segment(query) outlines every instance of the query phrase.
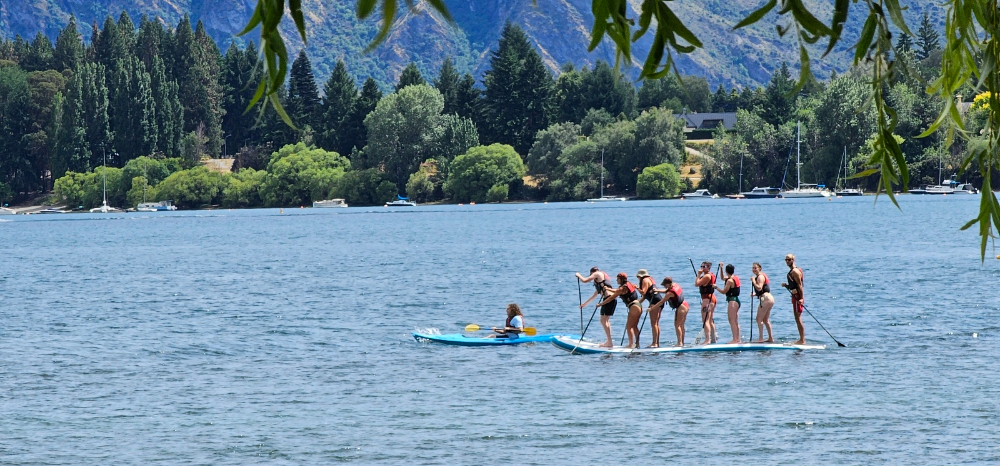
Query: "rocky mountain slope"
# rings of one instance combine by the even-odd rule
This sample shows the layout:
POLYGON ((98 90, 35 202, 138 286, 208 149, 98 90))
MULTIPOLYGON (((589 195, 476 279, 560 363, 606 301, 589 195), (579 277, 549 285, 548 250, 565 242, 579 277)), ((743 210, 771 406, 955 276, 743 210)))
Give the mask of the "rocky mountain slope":
MULTIPOLYGON (((563 64, 590 65, 597 60, 614 61, 612 47, 603 43, 593 52, 586 52, 592 20, 589 0, 446 0, 458 28, 421 8, 405 12, 387 42, 367 55, 363 51, 376 32, 377 22, 356 20, 353 0, 303 0, 310 39, 306 48, 319 79, 324 80, 338 59, 343 59, 359 81, 370 75, 385 86, 395 81, 404 66, 414 60, 426 77, 434 75, 445 57, 452 56, 459 70, 471 72, 479 79, 488 66, 489 54, 507 20, 522 26, 536 44, 546 64, 556 73, 563 64)), ((712 85, 739 86, 764 84, 781 62, 798 63, 797 45, 790 37, 780 38, 774 27, 778 16, 774 14, 750 28, 732 32, 733 25, 764 2, 757 0, 684 0, 671 3, 680 18, 704 42, 705 49, 675 58, 681 73, 705 76, 712 85)), ((140 15, 160 18, 172 27, 187 12, 194 21, 202 21, 223 50, 232 42, 241 43, 252 38, 233 38, 233 34, 242 28, 256 3, 251 0, 0 0, 0 37, 33 37, 39 30, 53 39, 72 13, 76 16, 85 39, 89 38, 91 22, 101 23, 108 14, 116 18, 124 9, 137 25, 140 15)), ((819 77, 848 69, 852 58, 846 48, 857 39, 861 4, 856 4, 843 43, 822 61, 817 56, 812 68, 819 77)), ((908 4, 907 19, 914 32, 925 8, 943 30, 941 10, 934 2, 902 1, 908 4)), ((828 17, 833 0, 805 0, 810 7, 828 17)), ((294 54, 303 46, 286 20, 285 35, 294 54)), ((650 47, 647 37, 634 46, 641 57, 650 47)), ((639 71, 634 64, 625 68, 633 76, 639 71)), ((632 8, 638 8, 639 0, 631 0, 632 8)))

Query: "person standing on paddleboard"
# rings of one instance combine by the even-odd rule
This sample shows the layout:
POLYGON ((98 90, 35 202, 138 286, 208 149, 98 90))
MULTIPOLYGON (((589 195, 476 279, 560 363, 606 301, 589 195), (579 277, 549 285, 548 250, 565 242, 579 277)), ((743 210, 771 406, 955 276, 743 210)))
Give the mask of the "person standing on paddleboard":
POLYGON ((791 299, 794 317, 799 335, 799 339, 792 344, 801 345, 806 343, 804 335, 804 325, 802 319, 802 314, 804 307, 804 274, 801 268, 797 267, 795 263, 795 256, 789 253, 785 258, 786 265, 790 268, 787 277, 787 282, 781 284, 781 286, 787 289, 791 294, 791 299))
POLYGON ((619 272, 616 277, 619 287, 602 302, 599 304, 604 305, 620 297, 627 307, 628 311, 626 326, 626 332, 628 336, 629 343, 627 348, 634 348, 638 346, 638 324, 642 311, 640 303, 640 297, 638 289, 635 285, 628 281, 628 275, 624 272, 619 272))
MULTIPOLYGON (((726 296, 727 306, 727 316, 732 330, 733 338, 728 344, 737 344, 742 343, 741 339, 738 314, 741 304, 739 297, 741 289, 741 284, 739 279, 735 274, 735 267, 733 264, 725 265, 725 272, 724 287, 715 286, 715 289, 722 293, 726 296)), ((720 263, 720 269, 725 264, 720 263)))
MULTIPOLYGON (((596 267, 591 267, 589 276, 585 277, 578 273, 574 274, 583 283, 593 282, 596 292, 581 305, 581 309, 589 305, 596 297, 600 296, 602 302, 612 292, 613 288, 610 283, 610 276, 596 267)), ((600 315, 601 324, 606 334, 606 342, 600 347, 613 347, 610 319, 613 315, 616 309, 617 301, 611 300, 610 303, 601 306, 600 315)))
POLYGON ((698 272, 695 284, 699 289, 701 297, 701 311, 705 336, 704 344, 713 343, 717 343, 717 335, 714 320, 714 312, 717 302, 715 291, 716 276, 711 270, 712 263, 706 261, 701 264, 701 268, 698 272))
POLYGON ((672 277, 665 277, 660 284, 665 288, 655 290, 664 294, 662 300, 651 306, 646 310, 651 313, 655 311, 659 312, 666 302, 675 312, 674 321, 674 325, 677 341, 676 346, 680 347, 684 346, 685 325, 689 307, 688 303, 684 300, 683 291, 680 285, 673 282, 672 277))
POLYGON ((657 292, 653 278, 648 273, 646 269, 640 269, 635 276, 639 279, 639 290, 642 300, 648 301, 647 310, 651 326, 652 338, 652 343, 647 347, 652 348, 659 347, 660 328, 659 323, 662 309, 662 305, 653 307, 663 299, 663 296, 657 292))
POLYGON ((524 318, 521 310, 518 305, 514 303, 509 303, 506 310, 507 318, 504 328, 491 327, 495 334, 489 336, 486 338, 501 338, 516 339, 524 330, 524 318))
POLYGON ((752 266, 752 274, 753 272, 752 284, 754 292, 759 300, 759 306, 756 320, 759 330, 760 339, 753 343, 772 343, 774 342, 771 324, 769 319, 769 315, 774 303, 774 298, 771 294, 768 276, 762 272, 762 267, 759 262, 754 262, 752 266), (768 336, 767 340, 763 340, 764 328, 766 328, 768 336))

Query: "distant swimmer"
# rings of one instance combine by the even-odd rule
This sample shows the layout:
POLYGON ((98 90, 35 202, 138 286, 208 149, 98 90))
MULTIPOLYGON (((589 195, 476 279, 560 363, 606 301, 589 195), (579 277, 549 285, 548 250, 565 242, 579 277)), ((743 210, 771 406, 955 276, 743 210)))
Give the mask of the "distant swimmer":
POLYGON ((640 303, 640 298, 637 287, 629 281, 626 272, 619 272, 616 277, 619 287, 604 300, 600 305, 604 305, 620 297, 622 301, 628 307, 628 315, 626 325, 626 331, 629 341, 628 348, 634 348, 638 346, 638 324, 642 311, 640 303))
POLYGON ((660 329, 659 323, 663 306, 653 307, 661 301, 664 297, 656 290, 654 281, 646 269, 640 269, 635 276, 639 279, 639 291, 643 300, 648 301, 647 310, 651 326, 652 338, 652 342, 648 347, 655 348, 659 347, 660 329))
POLYGON ((804 306, 804 274, 801 268, 797 267, 795 263, 795 256, 789 253, 785 258, 786 265, 790 268, 787 277, 787 282, 781 284, 781 286, 787 289, 791 294, 791 299, 794 317, 800 338, 792 344, 802 345, 806 343, 804 335, 804 327, 802 319, 802 314, 804 306))
MULTIPOLYGON (((738 314, 741 304, 739 299, 741 288, 741 284, 739 279, 735 274, 735 267, 732 263, 725 266, 725 276, 724 287, 715 286, 715 289, 722 293, 726 296, 727 306, 727 315, 732 331, 733 337, 729 344, 737 344, 742 342, 741 339, 738 314)), ((720 262, 720 268, 724 265, 720 262)))
MULTIPOLYGON (((581 309, 589 305, 596 297, 601 296, 600 302, 604 301, 606 297, 612 293, 613 288, 611 284, 609 275, 595 267, 591 267, 589 276, 585 277, 576 272, 576 277, 584 283, 593 282, 596 292, 581 305, 581 309)), ((601 324, 606 334, 606 342, 600 347, 613 347, 610 320, 616 309, 617 301, 612 300, 608 303, 601 306, 600 315, 601 324)))
POLYGON ((504 328, 493 327, 492 329, 495 333, 486 338, 504 338, 517 339, 524 330, 524 317, 522 312, 518 305, 514 303, 509 303, 506 309, 507 317, 504 328))
POLYGON ((664 293, 663 298, 656 304, 650 306, 647 310, 651 315, 654 311, 659 312, 666 302, 674 311, 674 325, 677 341, 676 346, 680 347, 684 347, 685 324, 689 307, 688 303, 684 300, 683 290, 679 284, 673 282, 672 277, 665 277, 660 284, 665 287, 656 291, 664 293))
POLYGON ((699 289, 701 297, 701 310, 703 325, 705 336, 704 344, 713 343, 717 343, 717 334, 714 322, 714 312, 717 302, 715 291, 716 276, 711 270, 712 263, 706 261, 701 264, 701 269, 698 271, 695 284, 699 289))
POLYGON ((774 299, 770 292, 769 277, 763 273, 761 264, 755 261, 752 266, 753 277, 752 282, 753 290, 759 300, 759 306, 756 321, 759 329, 760 339, 754 343, 772 343, 774 342, 771 324, 769 318, 770 312, 774 304, 774 299), (768 335, 767 341, 763 339, 765 327, 768 335))

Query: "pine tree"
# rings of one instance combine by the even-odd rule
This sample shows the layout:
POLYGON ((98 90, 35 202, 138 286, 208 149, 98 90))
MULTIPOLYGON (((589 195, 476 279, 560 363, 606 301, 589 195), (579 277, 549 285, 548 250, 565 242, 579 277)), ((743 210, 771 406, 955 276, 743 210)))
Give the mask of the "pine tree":
POLYGON ((476 87, 476 82, 470 73, 466 73, 459 83, 456 91, 455 114, 473 121, 480 127, 482 118, 481 114, 482 96, 482 91, 476 87))
POLYGON ((180 143, 183 132, 183 109, 177 96, 178 88, 176 82, 167 79, 165 67, 159 56, 154 56, 152 65, 149 71, 151 92, 155 108, 155 120, 154 131, 156 135, 156 151, 164 153, 169 157, 175 157, 180 156, 180 143))
MULTIPOLYGON (((139 31, 136 38, 135 52, 138 57, 144 64, 148 70, 152 70, 154 57, 159 57, 163 63, 163 52, 162 53, 160 43, 165 32, 161 24, 157 21, 150 21, 144 14, 140 21, 139 31)), ((164 63, 164 71, 167 72, 166 63, 164 63)))
POLYGON ((110 143, 112 136, 110 129, 109 110, 109 98, 104 66, 99 63, 82 63, 75 73, 80 75, 82 88, 82 101, 84 125, 86 129, 86 140, 90 158, 89 166, 94 167, 102 164, 102 149, 110 149, 110 143))
POLYGON ((916 56, 920 61, 929 57, 931 53, 940 48, 939 34, 929 20, 929 14, 925 11, 920 25, 918 29, 916 44, 917 45, 916 56))
POLYGON ((766 99, 764 119, 769 123, 775 126, 779 126, 791 119, 794 108, 795 98, 791 93, 795 86, 795 82, 792 78, 786 62, 782 62, 781 67, 773 75, 766 89, 766 99))
POLYGON ((358 90, 353 80, 348 73, 346 65, 342 60, 338 60, 333 71, 324 86, 324 96, 321 107, 322 109, 321 128, 316 129, 319 135, 318 144, 322 148, 336 152, 346 157, 351 152, 353 141, 348 137, 348 123, 358 97, 358 90))
POLYGON ((39 32, 32 41, 27 49, 27 53, 22 57, 21 66, 25 71, 41 71, 51 69, 53 62, 54 49, 50 40, 43 33, 39 32))
POLYGON ((720 83, 712 97, 712 112, 728 112, 735 111, 729 109, 730 107, 728 98, 730 94, 726 92, 721 83, 720 83))
POLYGON ((583 91, 586 101, 583 111, 590 109, 602 109, 615 116, 622 114, 631 118, 635 112, 636 100, 635 89, 625 76, 616 70, 612 69, 608 63, 599 59, 591 71, 583 75, 583 91))
POLYGON ((396 91, 410 85, 415 85, 426 84, 426 82, 422 76, 414 62, 410 62, 402 71, 398 82, 395 88, 396 91))
POLYGON ((94 53, 93 61, 101 64, 109 74, 104 77, 109 78, 110 72, 115 66, 114 62, 115 58, 119 58, 117 50, 122 46, 118 36, 117 27, 113 19, 108 15, 105 20, 102 28, 96 39, 92 38, 94 53))
POLYGON ((497 50, 491 53, 491 70, 486 73, 485 82, 484 118, 487 126, 483 143, 500 143, 512 145, 518 153, 526 154, 533 142, 535 133, 547 126, 551 103, 553 80, 534 47, 529 43, 526 34, 517 26, 507 23, 502 33, 497 50))
MULTIPOLYGON (((224 108, 225 112, 222 123, 223 132, 231 137, 234 143, 234 147, 241 147, 251 141, 260 142, 258 132, 252 130, 258 113, 247 108, 257 87, 258 79, 254 69, 257 59, 257 50, 251 41, 243 52, 235 44, 231 44, 224 57, 223 74, 222 78, 225 91, 224 108)), ((230 150, 234 154, 237 150, 230 150)))
POLYGON ((433 83, 434 87, 441 93, 444 99, 444 114, 453 114, 457 113, 458 103, 458 90, 460 83, 460 76, 454 67, 451 58, 447 57, 443 62, 437 79, 433 83))
MULTIPOLYGON (((367 132, 364 121, 368 114, 372 112, 383 95, 376 83, 370 76, 364 83, 359 96, 355 103, 354 108, 348 119, 345 131, 345 140, 341 143, 343 148, 349 146, 352 148, 351 154, 355 153, 353 149, 362 149, 367 143, 367 132)), ((350 154, 343 154, 342 155, 347 156, 350 154)))
POLYGON ((899 52, 910 52, 913 50, 914 46, 912 38, 908 35, 904 33, 900 33, 899 37, 896 44, 896 50, 899 52))
POLYGON ((84 55, 84 48, 81 36, 77 30, 77 25, 75 16, 71 15, 69 22, 65 28, 58 35, 56 41, 53 58, 53 68, 60 71, 65 70, 76 70, 84 55))
POLYGON ((135 55, 136 39, 136 29, 134 24, 128 14, 123 10, 116 25, 116 29, 118 42, 118 47, 115 51, 114 57, 118 59, 126 59, 135 55))
POLYGON ((56 136, 56 148, 52 163, 52 170, 53 180, 64 175, 66 171, 84 172, 89 170, 90 154, 87 146, 83 99, 83 78, 78 71, 67 84, 66 95, 62 102, 59 129, 56 136))
POLYGON ((120 166, 132 159, 141 156, 154 154, 157 144, 155 105, 151 88, 150 77, 142 63, 135 57, 119 61, 120 65, 112 79, 113 85, 110 89, 111 114, 111 126, 114 132, 113 145, 119 157, 113 162, 120 166))
POLYGON ((197 58, 197 66, 199 81, 199 94, 202 118, 199 122, 204 124, 207 141, 207 150, 209 155, 215 157, 221 153, 224 141, 221 126, 223 114, 222 104, 223 93, 220 81, 222 56, 215 42, 207 33, 202 22, 200 20, 196 26, 195 35, 197 58))
POLYGON ((317 87, 310 62, 304 50, 301 50, 298 56, 293 62, 289 76, 288 93, 288 105, 286 109, 293 122, 298 126, 300 131, 305 131, 307 127, 315 131, 318 126, 320 103, 317 87))

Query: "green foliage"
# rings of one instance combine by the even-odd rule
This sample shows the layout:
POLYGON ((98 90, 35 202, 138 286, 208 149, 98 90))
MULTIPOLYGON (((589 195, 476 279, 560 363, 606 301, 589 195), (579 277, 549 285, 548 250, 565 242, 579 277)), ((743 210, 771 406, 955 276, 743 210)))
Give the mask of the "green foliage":
POLYGON ((665 163, 659 165, 646 167, 638 177, 636 191, 637 197, 645 199, 662 199, 676 197, 679 192, 681 184, 680 176, 675 166, 669 163, 665 163))
POLYGON ((336 197, 343 198, 350 205, 362 206, 375 205, 381 205, 396 198, 396 186, 392 181, 386 180, 377 169, 366 169, 364 170, 352 170, 345 173, 340 179, 335 190, 336 197))
POLYGON ((320 118, 321 112, 318 88, 315 82, 311 64, 304 50, 300 50, 298 58, 293 62, 290 74, 286 109, 293 122, 303 131, 306 127, 315 129, 321 127, 320 118))
MULTIPOLYGON (((513 148, 508 145, 498 144, 493 144, 489 146, 479 146, 471 148, 467 153, 459 156, 450 164, 448 178, 444 185, 444 191, 454 200, 458 202, 483 202, 492 188, 496 186, 502 186, 506 188, 513 184, 520 183, 525 173, 525 168, 521 158, 513 148)), ((492 195, 499 196, 501 192, 499 187, 492 195)), ((505 200, 507 193, 506 189, 502 194, 505 200)))
POLYGON ((581 137, 581 127, 571 122, 554 124, 536 134, 535 141, 526 159, 527 170, 530 175, 547 175, 553 172, 559 162, 558 158, 566 148, 578 142, 581 137))
POLYGON ((434 88, 424 84, 407 86, 394 93, 388 95, 379 101, 375 109, 364 121, 369 134, 368 143, 364 150, 367 167, 381 167, 390 179, 394 180, 400 191, 404 188, 410 174, 417 170, 420 163, 434 155, 435 146, 440 142, 443 134, 442 121, 443 99, 440 93, 434 88))
POLYGON ((231 208, 256 207, 262 205, 263 201, 260 194, 260 190, 266 180, 267 172, 262 170, 255 170, 251 168, 247 168, 239 171, 228 177, 227 184, 224 186, 222 194, 222 206, 231 208))
POLYGON ((419 170, 410 176, 406 186, 406 192, 408 197, 417 202, 425 202, 437 200, 443 198, 443 191, 442 187, 447 173, 445 165, 437 160, 433 159, 429 159, 421 165, 419 170))
POLYGON ((128 191, 133 188, 130 181, 137 177, 141 177, 148 182, 149 186, 154 186, 161 182, 171 174, 181 170, 181 160, 176 158, 168 159, 157 159, 145 156, 141 156, 128 161, 122 169, 123 173, 123 179, 127 184, 123 186, 123 190, 128 191))
POLYGON ((395 88, 396 92, 408 86, 419 85, 425 85, 427 84, 414 62, 410 62, 402 71, 398 82, 395 88))
POLYGON ((509 191, 509 185, 505 184, 501 184, 492 186, 486 193, 486 202, 502 202, 507 200, 509 191))
POLYGON ((317 127, 319 134, 316 141, 320 147, 343 154, 349 154, 355 142, 360 138, 356 135, 349 134, 356 129, 350 127, 350 117, 355 108, 358 97, 358 90, 353 80, 348 73, 345 63, 339 60, 324 87, 324 95, 321 107, 322 117, 317 127))
POLYGON ((148 199, 155 198, 155 194, 145 177, 137 176, 128 180, 130 187, 127 191, 126 196, 126 201, 124 205, 129 208, 133 208, 137 207, 139 203, 146 202, 148 199))
POLYGON ((196 208, 208 205, 216 205, 220 203, 222 191, 226 184, 225 177, 204 167, 199 166, 173 173, 156 186, 155 192, 158 200, 172 200, 174 204, 180 208, 196 208))
POLYGON ((929 57, 932 53, 940 48, 940 36, 929 19, 929 14, 925 11, 923 15, 922 20, 918 29, 916 39, 916 46, 915 50, 916 56, 919 60, 923 60, 929 57))
POLYGON ((548 199, 554 201, 584 200, 588 198, 596 197, 600 191, 601 155, 601 150, 595 141, 584 139, 565 149, 558 157, 558 163, 550 178, 550 182, 548 199))
POLYGON ((350 161, 336 153, 298 143, 294 145, 286 145, 272 155, 267 168, 267 175, 259 191, 265 205, 272 206, 298 206, 310 204, 315 200, 328 199, 346 170, 350 170, 350 161))
POLYGON ((71 208, 81 207, 86 210, 95 207, 101 206, 104 198, 105 174, 106 172, 107 201, 109 206, 120 206, 126 204, 126 192, 123 188, 122 178, 122 170, 112 167, 98 167, 92 172, 82 173, 68 172, 62 177, 56 180, 54 184, 54 194, 59 201, 64 203, 71 208))

